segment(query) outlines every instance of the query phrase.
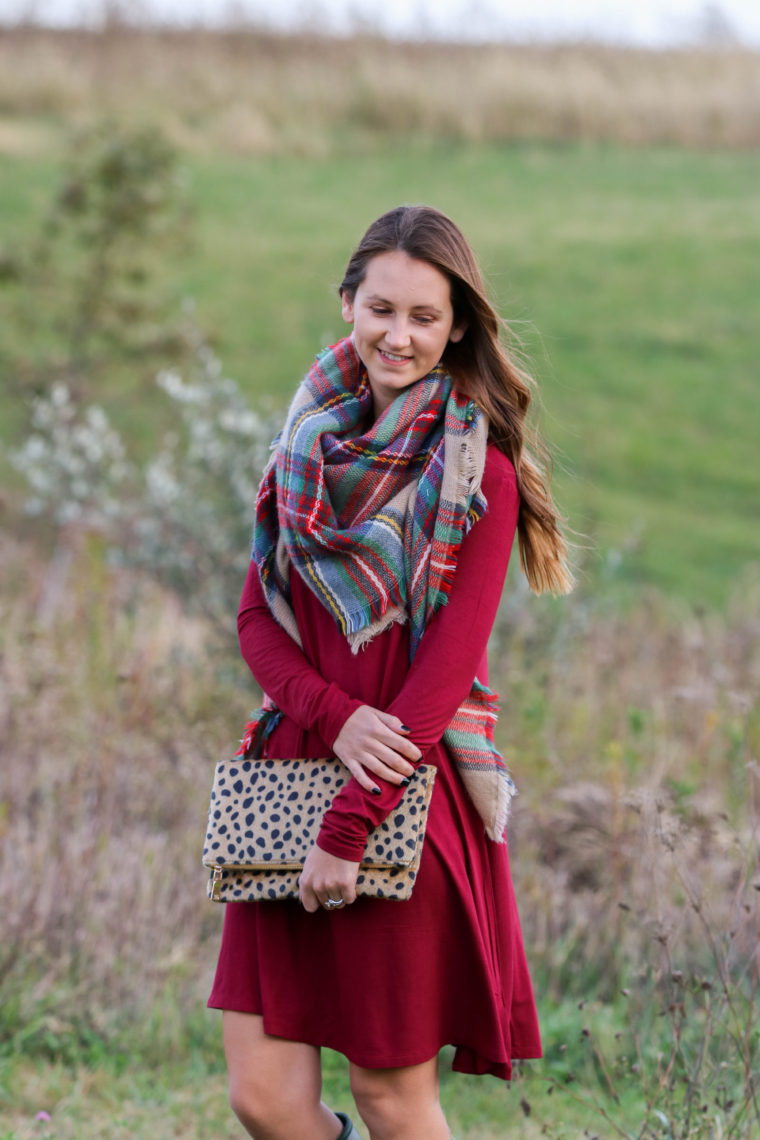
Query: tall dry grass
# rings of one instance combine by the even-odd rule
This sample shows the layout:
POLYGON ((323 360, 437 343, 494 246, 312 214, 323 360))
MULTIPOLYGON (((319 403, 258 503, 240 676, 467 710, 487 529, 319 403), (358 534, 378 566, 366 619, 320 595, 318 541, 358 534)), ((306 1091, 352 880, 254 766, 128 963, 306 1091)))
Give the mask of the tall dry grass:
POLYGON ((109 1035, 116 1025, 141 1017, 167 986, 182 1009, 197 1000, 199 979, 219 917, 206 904, 198 848, 213 757, 236 736, 254 696, 243 684, 221 684, 216 670, 208 663, 199 631, 172 596, 104 568, 101 550, 81 536, 58 548, 47 567, 23 547, 8 541, 1 556, 5 588, 0 605, 0 731, 4 743, 0 797, 0 893, 4 932, 0 945, 0 986, 5 1038, 20 1047, 92 1033, 109 1035))
POLYGON ((59 119, 82 124, 106 110, 156 122, 180 145, 245 153, 326 152, 350 142, 401 135, 476 142, 502 142, 525 139, 610 140, 632 144, 672 142, 691 147, 752 147, 760 141, 760 54, 744 49, 650 51, 589 44, 542 46, 399 43, 361 36, 341 40, 309 35, 283 36, 247 27, 227 31, 148 29, 114 26, 102 30, 56 30, 17 25, 0 31, 0 144, 8 150, 43 144, 45 127, 59 119))
MULTIPOLYGON (((4 1031, 19 1048, 88 1031, 108 1035, 170 994, 173 1008, 185 1013, 201 1004, 217 948, 221 910, 206 901, 200 849, 214 760, 237 739, 255 696, 245 672, 230 657, 210 658, 201 626, 189 620, 173 596, 103 565, 102 553, 81 536, 62 546, 47 564, 23 544, 5 544, 0 567, 5 584, 0 615, 0 733, 3 743, 0 797, 0 993, 4 1031)), ((594 612, 582 600, 547 610, 511 594, 493 644, 493 676, 504 697, 499 737, 523 791, 514 810, 510 848, 527 943, 544 1002, 575 997, 604 1001, 653 974, 722 975, 741 989, 757 968, 757 803, 760 742, 760 595, 744 591, 729 617, 676 616, 653 601, 625 615, 594 612)))
POLYGON ((747 868, 757 869, 757 812, 760 789, 760 589, 749 581, 726 616, 675 610, 656 595, 643 596, 631 610, 606 610, 581 599, 545 609, 517 591, 506 600, 492 644, 492 671, 503 699, 498 738, 526 795, 517 799, 511 841, 530 946, 543 964, 547 986, 558 1000, 580 972, 601 999, 613 996, 641 963, 659 957, 655 938, 678 931, 684 967, 698 968, 706 949, 700 925, 704 916, 691 905, 697 897, 710 904, 721 927, 734 928, 747 896, 752 904, 750 925, 736 942, 745 956, 754 954, 757 913, 747 868))

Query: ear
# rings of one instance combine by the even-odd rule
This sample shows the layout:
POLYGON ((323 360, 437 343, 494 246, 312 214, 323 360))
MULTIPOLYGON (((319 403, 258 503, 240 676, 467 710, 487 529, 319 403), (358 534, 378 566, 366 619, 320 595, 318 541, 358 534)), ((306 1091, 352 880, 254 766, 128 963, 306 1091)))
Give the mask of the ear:
POLYGON ((462 324, 454 326, 451 331, 449 336, 449 340, 454 343, 457 343, 461 341, 466 331, 468 326, 466 322, 463 322, 462 324))
POLYGON ((348 294, 344 292, 341 297, 341 308, 343 319, 349 323, 353 323, 354 319, 354 306, 353 299, 349 298, 348 294))

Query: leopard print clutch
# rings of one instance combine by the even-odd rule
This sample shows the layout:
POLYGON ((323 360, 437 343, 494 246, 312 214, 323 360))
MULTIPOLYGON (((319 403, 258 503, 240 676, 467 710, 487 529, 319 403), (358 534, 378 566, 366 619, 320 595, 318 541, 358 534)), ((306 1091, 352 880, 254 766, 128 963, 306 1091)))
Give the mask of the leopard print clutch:
MULTIPOLYGON (((207 896, 215 902, 298 899, 298 882, 307 853, 317 838, 323 815, 351 774, 338 759, 236 759, 218 762, 211 798, 203 862, 211 871, 207 896)), ((418 871, 436 767, 421 765, 415 771, 399 805, 369 836, 357 880, 357 895, 387 899, 408 900, 418 871)))

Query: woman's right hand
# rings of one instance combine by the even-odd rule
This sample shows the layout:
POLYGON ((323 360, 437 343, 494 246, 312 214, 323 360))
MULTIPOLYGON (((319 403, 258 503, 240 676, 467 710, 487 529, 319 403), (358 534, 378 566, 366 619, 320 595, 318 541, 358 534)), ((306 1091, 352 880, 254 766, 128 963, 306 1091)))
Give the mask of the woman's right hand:
POLYGON ((408 738, 409 730, 397 717, 367 705, 362 705, 346 720, 333 745, 333 751, 364 789, 376 794, 381 791, 368 773, 372 774, 397 786, 413 774, 414 768, 410 761, 420 761, 422 752, 408 738))

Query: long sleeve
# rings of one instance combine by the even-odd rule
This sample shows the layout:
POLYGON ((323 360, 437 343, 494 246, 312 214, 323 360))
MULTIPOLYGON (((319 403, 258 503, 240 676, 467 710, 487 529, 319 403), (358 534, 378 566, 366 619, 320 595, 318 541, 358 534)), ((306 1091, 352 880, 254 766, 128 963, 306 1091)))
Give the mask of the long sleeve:
MULTIPOLYGON (((447 604, 437 612, 423 636, 401 690, 386 709, 412 728, 410 737, 421 750, 424 763, 426 751, 439 742, 460 704, 467 696, 485 656, 488 641, 500 599, 517 524, 519 497, 512 463, 491 446, 482 484, 488 507, 486 514, 462 541, 452 589, 447 604)), ((353 778, 344 787, 324 817, 317 845, 334 856, 357 861, 362 857, 368 831, 382 821, 400 801, 404 789, 380 780, 381 796, 368 795, 353 778)))
POLYGON ((344 722, 363 703, 351 697, 335 683, 327 682, 311 664, 298 646, 272 616, 261 585, 256 565, 251 562, 245 584, 238 615, 238 629, 241 652, 254 677, 263 690, 288 717, 305 730, 316 731, 330 749, 344 722))

